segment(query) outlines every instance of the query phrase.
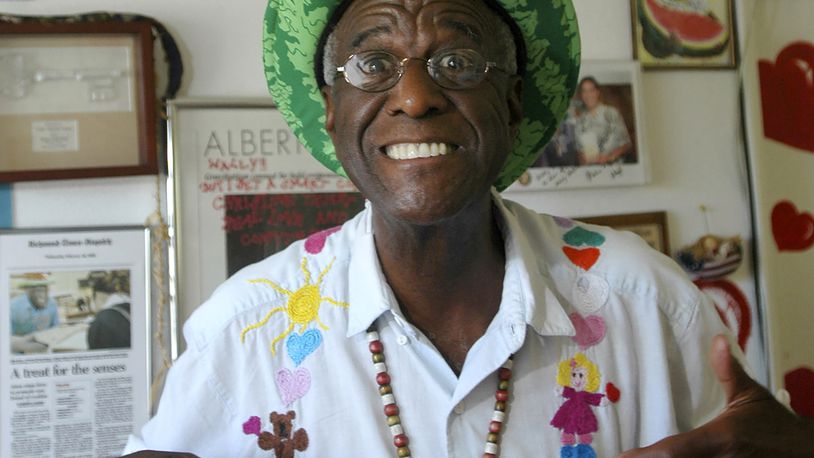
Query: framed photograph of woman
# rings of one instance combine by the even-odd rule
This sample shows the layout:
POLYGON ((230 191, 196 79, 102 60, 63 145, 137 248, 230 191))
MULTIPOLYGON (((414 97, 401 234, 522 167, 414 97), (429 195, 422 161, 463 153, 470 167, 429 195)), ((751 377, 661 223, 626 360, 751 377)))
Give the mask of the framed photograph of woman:
POLYGON ((734 68, 737 63, 733 7, 733 0, 631 0, 631 17, 634 55, 645 69, 698 68, 734 68))
POLYGON ((640 126, 641 113, 639 68, 636 62, 584 61, 582 67, 578 86, 566 115, 554 136, 544 148, 534 165, 510 187, 508 191, 541 190, 643 184, 647 180, 645 150, 643 146, 643 132, 640 126))

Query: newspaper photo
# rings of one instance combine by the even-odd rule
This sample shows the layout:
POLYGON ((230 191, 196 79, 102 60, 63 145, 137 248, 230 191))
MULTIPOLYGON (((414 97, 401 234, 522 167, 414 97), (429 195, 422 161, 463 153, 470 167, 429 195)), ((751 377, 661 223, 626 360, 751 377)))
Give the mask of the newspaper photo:
POLYGON ((149 418, 149 344, 149 232, 142 227, 91 229, 12 230, 0 232, 0 372, 0 409, 3 413, 0 428, 0 457, 98 457, 119 456, 129 436, 149 418))

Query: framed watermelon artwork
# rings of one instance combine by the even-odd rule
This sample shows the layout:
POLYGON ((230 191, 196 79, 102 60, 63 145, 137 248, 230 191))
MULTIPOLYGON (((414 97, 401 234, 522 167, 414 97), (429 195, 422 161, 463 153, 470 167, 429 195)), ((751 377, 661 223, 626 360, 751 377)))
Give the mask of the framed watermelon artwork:
POLYGON ((631 12, 634 54, 644 69, 699 68, 734 68, 737 63, 736 38, 732 0, 631 0, 631 12))

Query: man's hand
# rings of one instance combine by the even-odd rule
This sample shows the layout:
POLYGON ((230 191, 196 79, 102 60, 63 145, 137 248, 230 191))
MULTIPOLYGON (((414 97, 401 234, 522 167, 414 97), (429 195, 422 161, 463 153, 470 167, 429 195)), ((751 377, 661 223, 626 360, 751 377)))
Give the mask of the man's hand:
POLYGON ((738 361, 731 355, 726 337, 718 335, 713 340, 710 358, 714 370, 727 398, 727 405, 720 415, 703 426, 687 432, 666 438, 648 447, 627 451, 616 458, 683 458, 706 457, 802 457, 814 457, 814 423, 796 416, 780 403, 763 387, 747 375, 738 361))

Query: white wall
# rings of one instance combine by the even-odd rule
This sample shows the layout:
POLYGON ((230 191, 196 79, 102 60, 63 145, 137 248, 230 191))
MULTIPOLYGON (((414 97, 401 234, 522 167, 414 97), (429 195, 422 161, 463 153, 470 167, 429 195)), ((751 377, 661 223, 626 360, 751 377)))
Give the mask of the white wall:
MULTIPOLYGON (((579 190, 513 193, 510 197, 541 211, 567 216, 596 215, 664 210, 668 211, 669 241, 673 249, 693 242, 707 230, 699 205, 708 207, 709 232, 727 236, 739 234, 747 241, 751 239, 750 216, 743 146, 740 138, 738 76, 735 70, 645 72, 642 77, 645 147, 650 156, 652 182, 645 186, 579 190)), ((126 2, 121 0, 42 0, 16 1, 0 0, 0 13, 51 15, 105 10, 134 12, 154 17, 167 27, 182 48, 185 67, 184 84, 179 96, 257 97, 266 95, 261 59, 261 25, 265 2, 261 0, 144 0, 126 2)), ((156 181, 152 177, 24 183, 14 185, 14 226, 51 226, 95 224, 142 223, 155 208, 156 181)), ((629 0, 575 0, 582 33, 584 59, 632 60, 631 31, 629 0)), ((753 304, 755 300, 751 260, 748 254, 740 270, 732 276, 753 304)), ((752 362, 762 367, 759 357, 752 362)), ((748 350, 755 355, 760 347, 748 350)))

